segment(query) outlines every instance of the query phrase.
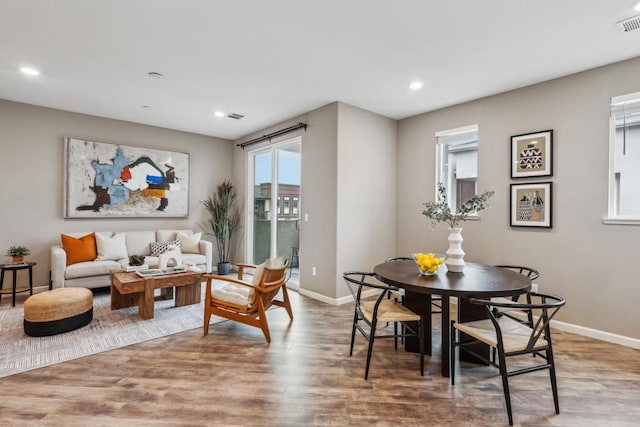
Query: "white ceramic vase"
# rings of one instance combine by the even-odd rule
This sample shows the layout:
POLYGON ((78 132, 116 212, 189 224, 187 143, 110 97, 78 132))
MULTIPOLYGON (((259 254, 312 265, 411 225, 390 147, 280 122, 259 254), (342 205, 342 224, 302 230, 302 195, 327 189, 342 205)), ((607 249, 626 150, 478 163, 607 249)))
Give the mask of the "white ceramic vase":
POLYGON ((445 263, 449 272, 463 272, 465 264, 464 259, 465 252, 462 249, 462 245, 463 239, 461 235, 462 228, 457 227, 453 228, 450 228, 450 233, 448 237, 449 246, 446 252, 446 258, 445 263))

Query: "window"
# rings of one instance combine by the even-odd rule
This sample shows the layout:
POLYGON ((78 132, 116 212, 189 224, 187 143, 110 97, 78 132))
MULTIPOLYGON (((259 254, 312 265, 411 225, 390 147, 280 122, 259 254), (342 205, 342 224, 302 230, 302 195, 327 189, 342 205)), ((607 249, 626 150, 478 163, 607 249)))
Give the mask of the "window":
POLYGON ((640 185, 640 92, 611 98, 610 115, 610 154, 609 177, 609 201, 608 218, 605 219, 605 223, 631 223, 640 224, 640 193, 637 189, 640 185))
POLYGON ((299 212, 298 209, 299 202, 299 198, 294 196, 292 200, 293 200, 293 209, 292 214, 293 212, 294 216, 297 216, 299 212))
POLYGON ((289 215, 290 213, 290 205, 291 197, 289 196, 283 196, 284 202, 284 210, 283 214, 285 215, 289 215))
POLYGON ((436 132, 436 184, 442 182, 447 191, 447 198, 453 211, 477 194, 478 162, 478 125, 473 125, 460 128, 436 132))

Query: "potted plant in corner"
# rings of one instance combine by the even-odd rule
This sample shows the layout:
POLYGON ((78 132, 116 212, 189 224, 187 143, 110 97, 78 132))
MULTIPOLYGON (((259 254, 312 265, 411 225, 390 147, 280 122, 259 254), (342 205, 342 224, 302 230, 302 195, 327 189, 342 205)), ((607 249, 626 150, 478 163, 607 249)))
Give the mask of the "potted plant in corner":
POLYGON ((13 264, 14 263, 22 263, 24 259, 24 256, 26 256, 30 254, 30 250, 27 248, 23 246, 12 246, 7 250, 6 255, 12 257, 13 264))
POLYGON ((210 216, 208 220, 211 232, 207 233, 215 238, 217 247, 218 257, 218 261, 217 268, 218 274, 225 275, 229 273, 231 264, 229 258, 230 246, 232 238, 239 226, 240 222, 240 214, 238 206, 239 198, 230 181, 226 180, 217 186, 216 192, 207 199, 202 202, 210 216))
POLYGON ((459 227, 459 223, 465 221, 469 214, 478 212, 489 207, 488 201, 493 195, 495 191, 486 191, 479 195, 475 195, 466 202, 460 206, 456 212, 452 212, 447 198, 446 189, 441 181, 438 185, 438 195, 436 201, 424 203, 423 215, 432 220, 434 225, 445 221, 449 226, 450 233, 448 239, 449 247, 446 253, 447 257, 445 261, 448 271, 455 272, 463 272, 465 263, 463 258, 465 254, 461 246, 463 239, 461 235, 462 228, 459 227))

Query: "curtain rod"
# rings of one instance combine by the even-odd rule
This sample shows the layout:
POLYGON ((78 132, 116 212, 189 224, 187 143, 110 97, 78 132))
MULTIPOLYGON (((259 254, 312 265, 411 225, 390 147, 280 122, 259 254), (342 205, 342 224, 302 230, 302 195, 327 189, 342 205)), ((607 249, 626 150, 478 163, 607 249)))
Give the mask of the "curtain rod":
POLYGON ((237 144, 237 147, 245 148, 246 146, 250 145, 267 140, 271 140, 272 138, 292 132, 301 128, 303 128, 306 130, 308 124, 300 122, 300 123, 262 136, 243 143, 237 144))

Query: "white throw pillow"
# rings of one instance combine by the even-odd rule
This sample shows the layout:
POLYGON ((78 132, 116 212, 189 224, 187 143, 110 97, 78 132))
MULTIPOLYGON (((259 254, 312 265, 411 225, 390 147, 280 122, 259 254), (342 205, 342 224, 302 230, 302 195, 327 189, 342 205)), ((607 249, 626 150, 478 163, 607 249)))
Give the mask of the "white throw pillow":
POLYGON ((196 233, 189 235, 179 231, 176 234, 176 239, 181 241, 181 249, 183 253, 193 253, 200 254, 200 246, 199 246, 202 234, 201 232, 196 233))
POLYGON ((281 256, 276 256, 276 257, 268 259, 263 263, 257 266, 254 272, 254 275, 252 279, 252 284, 257 284, 264 270, 265 266, 272 267, 282 267, 284 260, 281 256))
POLYGON ((155 242, 151 242, 150 245, 151 255, 154 257, 158 257, 169 249, 170 246, 174 246, 181 247, 181 240, 175 240, 173 241, 155 242))
POLYGON ((253 274, 252 280, 252 284, 255 285, 258 283, 261 276, 263 272, 264 268, 267 264, 268 260, 263 263, 257 266, 253 274))
POLYGON ((99 233, 95 233, 97 252, 97 260, 118 260, 128 258, 127 248, 126 250, 125 232, 115 233, 111 236, 106 235, 99 233))

